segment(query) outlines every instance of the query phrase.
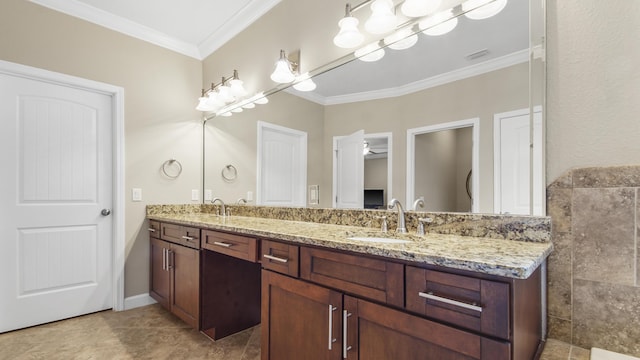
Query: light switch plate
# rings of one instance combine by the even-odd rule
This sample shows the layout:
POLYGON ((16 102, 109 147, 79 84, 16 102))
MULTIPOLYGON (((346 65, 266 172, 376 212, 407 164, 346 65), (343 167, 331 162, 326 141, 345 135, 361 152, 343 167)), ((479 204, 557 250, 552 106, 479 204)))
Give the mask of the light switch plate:
POLYGON ((251 201, 253 201, 253 192, 251 191, 247 191, 247 195, 246 200, 250 202, 251 201))
POLYGON ((140 188, 132 188, 132 201, 136 201, 137 202, 142 201, 142 189, 140 188))
POLYGON ((310 185, 309 188, 309 204, 314 205, 320 204, 319 203, 319 185, 310 185))
POLYGON ((198 201, 199 199, 199 191, 196 189, 192 189, 191 194, 191 200, 194 201, 198 201))
POLYGON ((212 190, 210 189, 205 189, 204 194, 204 200, 207 201, 211 201, 213 199, 212 194, 212 190))

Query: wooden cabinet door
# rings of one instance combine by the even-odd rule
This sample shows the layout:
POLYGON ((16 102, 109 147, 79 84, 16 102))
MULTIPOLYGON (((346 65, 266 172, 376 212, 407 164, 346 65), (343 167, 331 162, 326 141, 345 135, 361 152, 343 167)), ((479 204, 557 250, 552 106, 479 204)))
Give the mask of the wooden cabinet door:
POLYGON ((275 273, 267 270, 262 270, 262 337, 261 356, 262 360, 318 360, 341 359, 342 330, 341 326, 342 304, 342 294, 338 292, 316 285, 275 273))
POLYGON ((171 301, 171 311, 192 327, 199 329, 199 306, 200 258, 200 252, 197 250, 178 245, 172 245, 169 265, 172 275, 171 288, 172 292, 171 301))
POLYGON ((150 240, 150 254, 151 258, 150 281, 150 296, 167 309, 170 309, 170 272, 168 266, 168 252, 170 248, 170 243, 152 237, 150 240))
POLYGON ((345 296, 344 304, 345 316, 347 320, 346 333, 346 359, 383 359, 406 360, 465 360, 474 359, 497 360, 506 360, 510 358, 510 346, 508 342, 501 342, 486 338, 454 328, 363 300, 351 297, 345 296))

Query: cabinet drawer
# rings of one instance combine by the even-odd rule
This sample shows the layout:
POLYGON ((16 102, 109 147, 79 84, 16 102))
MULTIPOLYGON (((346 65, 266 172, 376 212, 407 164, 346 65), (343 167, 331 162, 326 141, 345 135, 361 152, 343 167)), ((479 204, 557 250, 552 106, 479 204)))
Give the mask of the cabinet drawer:
POLYGON ((298 246, 267 240, 261 240, 261 254, 260 259, 263 268, 295 277, 299 277, 299 248, 298 246))
POLYGON ((152 238, 160 239, 161 231, 161 229, 160 222, 153 220, 149 220, 148 230, 149 232, 149 236, 152 238))
POLYGON ((452 274, 407 266, 406 273, 406 308, 410 311, 414 312, 455 325, 504 339, 510 339, 510 304, 509 297, 510 289, 508 283, 479 279, 472 277, 452 274))
POLYGON ((161 223, 161 239, 167 241, 178 244, 186 246, 191 248, 200 249, 200 229, 196 228, 178 225, 175 224, 161 223))
POLYGON ((352 294, 400 307, 404 306, 404 288, 403 265, 396 263, 347 254, 343 254, 319 249, 301 248, 300 253, 300 260, 301 266, 300 273, 301 278, 337 289, 352 294))
POLYGON ((203 230, 202 235, 202 248, 220 253, 252 262, 257 262, 257 240, 254 238, 244 236, 209 230, 203 230))

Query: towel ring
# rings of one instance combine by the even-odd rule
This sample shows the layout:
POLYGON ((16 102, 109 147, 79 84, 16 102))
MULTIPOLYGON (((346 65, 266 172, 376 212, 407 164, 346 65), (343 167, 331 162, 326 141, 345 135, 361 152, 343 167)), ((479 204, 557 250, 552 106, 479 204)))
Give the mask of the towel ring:
POLYGON ((172 159, 165 161, 162 166, 162 171, 165 176, 171 179, 175 179, 179 177, 182 171, 182 166, 181 164, 178 160, 172 159), (177 167, 177 171, 170 171, 167 169, 171 169, 171 168, 174 163, 177 167))
POLYGON ((224 180, 228 182, 234 182, 237 177, 237 170, 234 166, 229 164, 224 167, 221 172, 221 175, 224 180))

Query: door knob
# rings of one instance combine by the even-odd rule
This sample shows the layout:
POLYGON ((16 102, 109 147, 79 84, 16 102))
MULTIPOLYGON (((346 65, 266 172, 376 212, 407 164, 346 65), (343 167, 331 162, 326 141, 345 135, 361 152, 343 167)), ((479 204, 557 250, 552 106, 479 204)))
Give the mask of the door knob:
POLYGON ((109 216, 111 214, 111 210, 109 209, 102 209, 101 214, 103 216, 109 216))

